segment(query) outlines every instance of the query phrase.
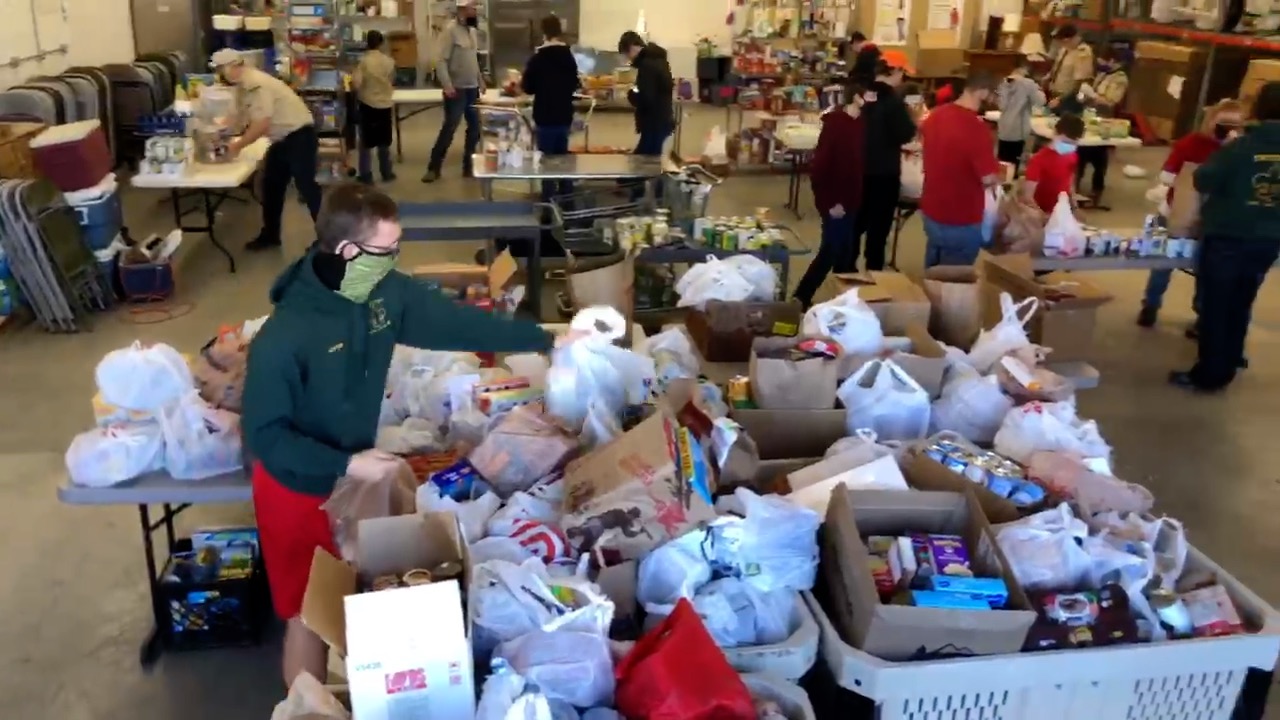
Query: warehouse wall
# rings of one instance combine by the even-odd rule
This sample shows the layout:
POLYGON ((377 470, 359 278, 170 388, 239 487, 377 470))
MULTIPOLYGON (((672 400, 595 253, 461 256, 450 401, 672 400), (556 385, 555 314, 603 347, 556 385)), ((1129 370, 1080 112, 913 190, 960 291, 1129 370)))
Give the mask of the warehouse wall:
MULTIPOLYGON (((0 88, 6 88, 35 75, 56 74, 68 67, 78 65, 97 65, 116 62, 130 62, 135 56, 132 28, 130 0, 64 0, 68 16, 69 53, 49 56, 41 62, 31 61, 20 64, 16 69, 0 64, 0 88)), ((0 63, 8 59, 0 49, 0 63)))
POLYGON ((728 50, 732 31, 725 21, 729 12, 736 9, 739 17, 746 8, 735 8, 735 0, 580 0, 581 43, 599 50, 616 50, 617 41, 622 32, 635 28, 640 10, 644 10, 649 38, 669 51, 673 74, 677 77, 691 78, 695 76, 696 62, 696 42, 701 37, 710 37, 720 48, 728 50))

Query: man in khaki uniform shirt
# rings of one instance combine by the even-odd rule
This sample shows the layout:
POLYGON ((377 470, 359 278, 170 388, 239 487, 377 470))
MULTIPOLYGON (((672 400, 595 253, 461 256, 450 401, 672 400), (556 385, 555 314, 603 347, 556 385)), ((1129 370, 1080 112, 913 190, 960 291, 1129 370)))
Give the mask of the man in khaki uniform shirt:
POLYGON ((1094 74, 1094 55, 1091 47, 1083 42, 1078 30, 1073 24, 1063 24, 1055 33, 1054 37, 1060 44, 1062 48, 1053 65, 1049 77, 1049 93, 1051 97, 1066 95, 1077 92, 1081 84, 1090 81, 1094 74))
POLYGON ((281 247, 281 221, 286 190, 290 179, 306 203, 314 221, 319 211, 322 193, 316 180, 318 140, 311 112, 301 98, 284 82, 258 69, 245 64, 241 55, 236 50, 222 49, 212 55, 212 65, 225 82, 241 87, 243 107, 248 119, 246 131, 231 144, 231 152, 236 153, 262 137, 267 137, 271 144, 263 160, 262 196, 263 226, 259 235, 245 246, 249 251, 281 247))

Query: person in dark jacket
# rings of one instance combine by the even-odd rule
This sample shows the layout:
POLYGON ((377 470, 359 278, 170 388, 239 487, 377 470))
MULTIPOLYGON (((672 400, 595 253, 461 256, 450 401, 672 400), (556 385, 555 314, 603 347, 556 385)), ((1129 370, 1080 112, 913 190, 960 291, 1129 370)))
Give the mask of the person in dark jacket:
POLYGON ((850 272, 854 270, 854 228, 862 199, 863 167, 867 142, 864 112, 864 86, 849 80, 844 91, 845 105, 830 110, 822 116, 822 126, 810 166, 810 176, 816 207, 821 216, 821 236, 819 248, 796 289, 795 297, 807 310, 829 272, 850 272))
POLYGON ((398 344, 438 350, 516 352, 549 350, 553 337, 531 321, 505 319, 459 303, 395 270, 400 233, 395 200, 372 188, 352 183, 339 185, 326 196, 316 222, 317 241, 309 251, 280 275, 269 293, 276 309, 253 339, 248 355, 242 421, 244 444, 255 461, 251 473, 254 506, 274 609, 287 623, 283 661, 284 681, 289 686, 303 669, 318 677, 326 671, 326 645, 299 617, 312 559, 318 549, 338 553, 324 504, 341 476, 374 483, 389 475, 399 460, 373 447, 393 348, 398 344))
POLYGON ((639 138, 635 154, 656 156, 661 154, 664 143, 674 130, 673 98, 674 82, 666 50, 653 43, 646 43, 640 35, 632 30, 622 34, 618 44, 618 52, 628 59, 637 71, 635 83, 628 97, 635 110, 635 125, 639 138))
POLYGON ((1189 370, 1170 373, 1170 383, 1181 387, 1208 392, 1219 391, 1231 383, 1242 363, 1253 303, 1270 267, 1280 258, 1280 82, 1269 82, 1260 89, 1253 111, 1256 123, 1246 127, 1243 136, 1227 142, 1194 172, 1194 188, 1202 196, 1201 217, 1202 236, 1197 267, 1197 285, 1200 307, 1197 363, 1189 370))
POLYGON ((851 34, 848 46, 848 54, 853 57, 849 78, 865 87, 869 85, 874 81, 877 67, 881 57, 881 51, 874 43, 870 42, 862 32, 856 31, 851 34))
MULTIPOLYGON (((574 116, 574 96, 581 86, 577 62, 569 46, 564 43, 561 21, 557 16, 549 15, 540 22, 545 41, 528 60, 521 82, 523 92, 534 97, 532 110, 538 149, 546 155, 563 155, 569 153, 569 140, 574 116)), ((572 192, 572 182, 565 181, 543 181, 542 198, 547 202, 556 191, 563 195, 572 192)))
POLYGON ((916 126, 904 101, 899 93, 906 71, 906 56, 899 52, 889 51, 882 56, 875 73, 877 77, 864 95, 863 115, 865 119, 866 144, 862 198, 854 229, 851 265, 856 267, 862 237, 865 232, 866 271, 884 270, 886 245, 899 199, 902 147, 915 137, 916 126))

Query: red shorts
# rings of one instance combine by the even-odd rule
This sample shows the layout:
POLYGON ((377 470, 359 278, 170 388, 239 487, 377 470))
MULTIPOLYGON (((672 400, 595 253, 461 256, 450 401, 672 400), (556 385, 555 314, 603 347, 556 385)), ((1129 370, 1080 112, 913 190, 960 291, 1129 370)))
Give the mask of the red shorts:
POLYGON ((254 462, 252 474, 253 499, 262 552, 275 611, 281 619, 288 620, 299 615, 315 550, 321 548, 338 558, 338 554, 328 514, 320 508, 326 499, 293 491, 270 476, 259 462, 254 462))

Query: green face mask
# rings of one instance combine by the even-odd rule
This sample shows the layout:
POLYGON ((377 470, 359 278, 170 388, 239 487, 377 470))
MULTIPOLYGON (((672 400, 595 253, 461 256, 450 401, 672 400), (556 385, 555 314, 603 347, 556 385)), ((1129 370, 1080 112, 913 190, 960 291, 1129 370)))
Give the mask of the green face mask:
POLYGON ((365 303, 379 282, 393 271, 396 263, 397 253, 378 255, 362 253, 347 263, 345 273, 338 289, 340 295, 356 303, 365 303))

